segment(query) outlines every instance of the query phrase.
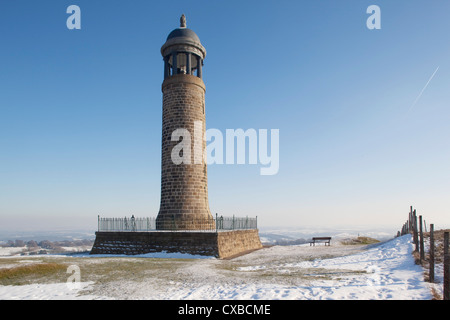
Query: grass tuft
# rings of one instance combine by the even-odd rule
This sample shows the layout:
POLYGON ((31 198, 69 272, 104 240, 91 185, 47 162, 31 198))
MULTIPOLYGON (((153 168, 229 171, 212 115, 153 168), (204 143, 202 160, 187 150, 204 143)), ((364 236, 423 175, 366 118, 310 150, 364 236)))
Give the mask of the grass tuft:
POLYGON ((60 275, 67 270, 67 266, 63 264, 51 263, 41 263, 37 264, 32 264, 21 266, 9 268, 4 268, 0 269, 0 285, 21 285, 31 283, 35 280, 39 279, 43 277, 54 276, 60 275))
POLYGON ((341 241, 342 244, 345 245, 366 245, 370 244, 379 243, 380 241, 376 239, 368 237, 356 237, 358 238, 350 239, 346 239, 341 241))

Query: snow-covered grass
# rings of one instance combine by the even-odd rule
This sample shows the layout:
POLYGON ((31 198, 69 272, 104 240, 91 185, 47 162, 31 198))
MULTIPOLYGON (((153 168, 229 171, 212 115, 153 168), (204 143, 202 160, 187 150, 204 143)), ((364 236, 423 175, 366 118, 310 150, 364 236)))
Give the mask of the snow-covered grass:
POLYGON ((20 247, 0 247, 0 257, 5 257, 17 255, 20 255, 21 252, 23 252, 24 248, 20 247))
POLYGON ((99 297, 87 295, 79 295, 80 291, 89 287, 93 283, 87 282, 80 282, 78 288, 71 288, 65 283, 39 284, 16 286, 0 286, 0 299, 5 300, 84 300, 99 299, 99 297))
MULTIPOLYGON (((380 244, 364 245, 342 245, 335 240, 330 247, 319 245, 272 246, 231 260, 220 260, 210 257, 206 259, 192 259, 188 256, 161 254, 157 256, 146 255, 140 256, 50 256, 26 257, 27 263, 60 263, 66 266, 75 265, 79 267, 81 286, 76 290, 64 283, 54 283, 43 281, 17 286, 0 286, 0 299, 158 299, 304 299, 431 299, 430 285, 423 281, 423 268, 415 264, 412 255, 413 247, 410 234, 380 244)), ((20 265, 25 258, 16 257, 12 258, 1 257, 0 264, 10 268, 15 265, 20 265)), ((66 274, 65 279, 72 275, 66 274)))

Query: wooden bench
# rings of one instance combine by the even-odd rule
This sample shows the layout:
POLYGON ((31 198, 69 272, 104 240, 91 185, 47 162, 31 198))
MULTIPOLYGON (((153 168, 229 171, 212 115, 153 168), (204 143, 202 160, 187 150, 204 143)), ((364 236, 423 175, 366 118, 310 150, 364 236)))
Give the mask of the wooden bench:
POLYGON ((327 243, 329 247, 330 245, 331 237, 313 237, 311 241, 310 242, 310 246, 313 245, 315 246, 315 243, 318 242, 324 242, 326 247, 327 243))

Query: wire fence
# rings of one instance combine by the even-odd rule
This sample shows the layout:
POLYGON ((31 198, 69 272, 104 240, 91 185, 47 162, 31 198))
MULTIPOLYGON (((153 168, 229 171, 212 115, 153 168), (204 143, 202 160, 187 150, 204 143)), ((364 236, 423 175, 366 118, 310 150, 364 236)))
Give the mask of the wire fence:
POLYGON ((217 213, 215 218, 205 218, 185 219, 187 218, 178 219, 174 217, 170 218, 141 217, 107 218, 98 217, 98 232, 136 232, 159 231, 190 231, 213 232, 236 230, 257 229, 257 217, 228 217, 218 216, 217 213))

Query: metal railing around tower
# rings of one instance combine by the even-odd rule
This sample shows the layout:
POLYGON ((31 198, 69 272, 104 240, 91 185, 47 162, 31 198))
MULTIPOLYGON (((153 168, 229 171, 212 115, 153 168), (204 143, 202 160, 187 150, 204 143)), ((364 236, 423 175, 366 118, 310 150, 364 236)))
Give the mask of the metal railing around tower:
POLYGON ((184 219, 180 220, 173 218, 158 219, 154 217, 143 217, 105 218, 98 216, 98 232, 137 232, 160 231, 185 231, 208 232, 215 232, 237 230, 257 229, 257 217, 228 217, 218 216, 217 213, 215 218, 196 219, 184 219))

